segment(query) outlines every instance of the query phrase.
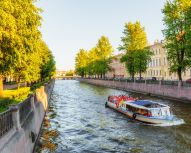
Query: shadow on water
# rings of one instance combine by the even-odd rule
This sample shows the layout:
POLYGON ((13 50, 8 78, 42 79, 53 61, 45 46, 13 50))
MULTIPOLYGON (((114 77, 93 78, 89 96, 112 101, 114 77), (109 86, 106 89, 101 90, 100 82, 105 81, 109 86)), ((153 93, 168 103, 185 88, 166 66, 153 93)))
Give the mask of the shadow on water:
POLYGON ((175 153, 173 152, 187 153, 191 152, 191 129, 190 131, 191 123, 191 104, 184 103, 150 97, 138 94, 130 93, 124 91, 112 89, 90 85, 78 82, 79 81, 64 81, 60 80, 56 82, 50 103, 50 107, 45 119, 44 122, 41 134, 36 152, 43 153, 49 153, 54 152, 59 153, 88 152, 97 152, 101 153, 110 152, 146 153, 175 153), (131 120, 125 116, 111 109, 105 107, 105 102, 107 99, 108 95, 120 95, 118 94, 130 95, 136 97, 141 97, 144 99, 149 99, 163 103, 168 105, 172 108, 173 112, 177 117, 185 120, 185 124, 177 126, 162 127, 152 126, 131 120))

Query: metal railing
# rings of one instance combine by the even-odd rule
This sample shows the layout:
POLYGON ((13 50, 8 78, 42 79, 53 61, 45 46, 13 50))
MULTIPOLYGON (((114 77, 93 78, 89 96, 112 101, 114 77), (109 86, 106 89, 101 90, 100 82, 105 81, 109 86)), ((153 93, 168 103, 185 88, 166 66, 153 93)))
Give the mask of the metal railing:
MULTIPOLYGON (((148 79, 144 80, 146 79, 136 80, 135 81, 130 78, 82 78, 84 79, 88 79, 101 80, 112 81, 127 82, 134 83, 132 82, 139 83, 154 84, 160 84, 161 81, 161 85, 176 86, 178 87, 179 83, 179 81, 169 80, 156 80, 148 79)), ((188 83, 185 81, 182 82, 182 87, 191 88, 191 83, 188 83)))
POLYGON ((12 113, 9 109, 9 111, 7 111, 3 113, 0 114, 0 138, 8 132, 13 128, 13 124, 12 113))
POLYGON ((19 118, 20 116, 20 120, 21 126, 23 124, 26 119, 27 119, 29 114, 30 114, 31 110, 31 106, 30 97, 26 99, 26 100, 19 104, 19 115, 20 113, 19 118))
POLYGON ((191 83, 188 83, 184 81, 182 83, 183 88, 184 87, 190 88, 191 87, 191 83))
POLYGON ((161 80, 161 85, 167 85, 174 86, 178 86, 178 81, 165 80, 161 80))

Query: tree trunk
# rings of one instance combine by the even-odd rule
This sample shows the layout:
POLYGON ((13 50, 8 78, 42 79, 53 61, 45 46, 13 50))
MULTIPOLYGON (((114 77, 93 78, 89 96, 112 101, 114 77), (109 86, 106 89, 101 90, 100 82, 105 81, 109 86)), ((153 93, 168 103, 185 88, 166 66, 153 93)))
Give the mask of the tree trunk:
POLYGON ((182 72, 181 68, 178 68, 177 72, 178 74, 179 81, 182 81, 182 73, 180 72, 182 72))
POLYGON ((132 75, 132 79, 134 82, 134 72, 132 75))
POLYGON ((20 86, 20 82, 18 82, 17 85, 17 90, 19 90, 20 86))
POLYGON ((140 81, 142 76, 141 70, 139 73, 140 77, 139 75, 140 79, 139 77, 140 81))
POLYGON ((3 96, 3 77, 4 76, 0 75, 0 98, 4 97, 3 96))

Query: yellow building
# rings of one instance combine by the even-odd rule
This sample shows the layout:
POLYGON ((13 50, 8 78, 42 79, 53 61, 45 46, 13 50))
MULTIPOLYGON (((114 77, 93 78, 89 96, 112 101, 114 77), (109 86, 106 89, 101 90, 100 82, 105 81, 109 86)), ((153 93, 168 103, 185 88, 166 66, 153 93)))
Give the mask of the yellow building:
MULTIPOLYGON (((178 80, 178 77, 176 73, 170 73, 169 68, 169 66, 167 58, 167 52, 165 48, 164 47, 164 43, 161 41, 157 41, 152 45, 151 44, 150 49, 153 53, 150 63, 148 64, 148 68, 146 73, 142 75, 145 78, 150 78, 155 77, 159 80, 163 79, 166 80, 178 80)), ((126 70, 125 64, 120 62, 120 58, 122 57, 122 54, 119 54, 115 56, 111 63, 112 71, 107 73, 106 76, 109 77, 130 77, 126 70)), ((191 78, 191 68, 190 68, 182 74, 183 81, 189 78, 191 78)), ((135 77, 139 77, 138 73, 137 75, 136 73, 135 77)))
MULTIPOLYGON (((169 70, 169 66, 167 58, 167 51, 164 47, 164 43, 161 41, 157 41, 152 45, 150 47, 151 52, 152 50, 153 56, 152 54, 151 60, 148 66, 147 72, 145 76, 145 77, 149 78, 151 77, 155 77, 160 80, 160 79, 169 80, 178 80, 178 78, 177 73, 171 73, 169 70)), ((191 68, 190 68, 182 74, 183 81, 184 80, 191 78, 191 68)))

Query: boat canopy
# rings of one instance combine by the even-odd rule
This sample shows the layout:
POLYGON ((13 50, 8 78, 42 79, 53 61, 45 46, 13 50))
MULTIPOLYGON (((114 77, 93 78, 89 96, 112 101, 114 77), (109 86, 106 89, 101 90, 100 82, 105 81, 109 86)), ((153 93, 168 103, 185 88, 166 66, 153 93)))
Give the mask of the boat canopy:
POLYGON ((142 106, 146 106, 145 107, 149 105, 152 105, 154 103, 152 101, 144 100, 138 100, 131 103, 142 106))
POLYGON ((138 100, 130 103, 134 104, 132 105, 137 105, 141 107, 143 107, 151 109, 151 108, 154 109, 156 108, 157 109, 165 107, 169 107, 166 105, 162 104, 147 100, 138 100))

